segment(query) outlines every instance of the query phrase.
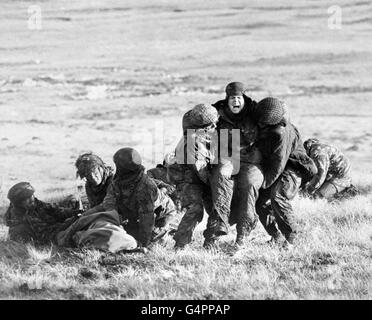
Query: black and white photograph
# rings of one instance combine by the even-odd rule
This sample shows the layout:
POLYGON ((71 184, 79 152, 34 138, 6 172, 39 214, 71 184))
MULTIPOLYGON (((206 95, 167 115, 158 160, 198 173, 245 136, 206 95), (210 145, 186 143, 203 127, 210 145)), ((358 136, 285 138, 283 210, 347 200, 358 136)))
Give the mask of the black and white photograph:
POLYGON ((0 0, 0 300, 123 300, 136 302, 135 315, 163 318, 211 316, 218 319, 234 313, 233 301, 284 300, 372 300, 372 2, 368 0, 229 0, 0 0))

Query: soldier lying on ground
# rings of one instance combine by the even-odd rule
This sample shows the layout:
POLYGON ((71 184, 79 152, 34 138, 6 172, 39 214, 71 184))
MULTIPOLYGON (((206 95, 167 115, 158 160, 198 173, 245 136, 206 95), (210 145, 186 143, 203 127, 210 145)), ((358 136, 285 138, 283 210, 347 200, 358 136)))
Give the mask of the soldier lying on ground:
POLYGON ((64 208, 38 200, 34 195, 35 189, 27 182, 20 182, 13 186, 8 193, 8 198, 11 203, 5 215, 5 223, 9 228, 9 238, 16 241, 33 242, 37 244, 46 244, 51 242, 55 242, 55 237, 58 232, 63 230, 76 220, 81 210, 75 209, 64 208))
POLYGON ((264 176, 264 182, 256 204, 256 209, 260 219, 267 232, 272 236, 272 241, 284 244, 293 243, 297 230, 295 215, 290 202, 298 192, 301 184, 301 179, 308 181, 317 173, 317 169, 312 159, 308 157, 302 143, 300 135, 296 127, 292 124, 284 117, 285 107, 283 102, 274 98, 269 97, 260 101, 256 109, 255 119, 257 119, 259 130, 259 134, 255 146, 261 151, 262 157, 262 164, 264 176))
MULTIPOLYGON (((255 204, 258 197, 259 190, 263 182, 263 176, 260 165, 260 155, 257 149, 251 148, 254 142, 257 134, 257 127, 253 120, 252 114, 257 103, 244 94, 245 88, 244 84, 239 82, 232 82, 226 86, 226 97, 213 105, 219 112, 218 130, 219 134, 219 155, 218 164, 212 167, 211 183, 214 216, 220 217, 225 223, 236 224, 237 233, 236 244, 238 246, 242 245, 244 240, 256 226, 258 220, 255 210, 255 204), (240 135, 240 144, 236 146, 233 141, 232 130, 238 128, 240 135), (226 142, 222 135, 223 131, 228 131, 229 136, 226 142), (227 152, 231 153, 231 159, 227 158, 227 152)), ((227 230, 222 229, 217 232, 220 234, 226 234, 227 230)), ((212 237, 208 240, 212 243, 217 239, 212 237)))
POLYGON ((313 159, 318 169, 318 172, 309 183, 305 186, 304 191, 317 198, 329 198, 351 186, 351 182, 350 169, 351 165, 349 160, 338 148, 320 142, 318 139, 313 138, 305 141, 304 146, 308 155, 313 159))
POLYGON ((137 248, 137 243, 134 238, 127 234, 120 225, 118 214, 115 212, 93 215, 88 218, 84 217, 78 217, 82 210, 64 208, 43 202, 34 197, 34 188, 27 182, 22 182, 15 185, 9 190, 8 197, 11 202, 10 206, 5 215, 5 222, 9 229, 9 239, 22 242, 31 242, 36 245, 48 245, 52 243, 62 246, 69 247, 87 247, 115 252, 122 250, 132 250, 137 248))
POLYGON ((147 176, 142 165, 142 161, 138 152, 131 148, 122 148, 116 152, 113 158, 116 168, 116 172, 105 197, 102 203, 86 211, 83 215, 87 216, 98 212, 116 210, 119 214, 121 221, 126 231, 136 239, 142 247, 148 247, 150 243, 158 240, 166 234, 176 229, 178 225, 178 214, 171 199, 168 195, 158 189, 154 180, 147 176))
MULTIPOLYGON (((205 209, 210 216, 211 212, 211 204, 208 167, 214 155, 206 148, 206 144, 210 141, 210 136, 215 130, 216 124, 218 117, 217 111, 211 106, 199 104, 184 114, 182 124, 184 133, 175 150, 174 157, 169 159, 167 167, 169 180, 175 185, 180 196, 181 206, 186 211, 182 219, 174 236, 176 249, 182 248, 191 242, 194 230, 198 223, 202 221, 205 209)), ((210 222, 204 232, 204 236, 207 240, 209 234, 214 232, 211 227, 210 222)))

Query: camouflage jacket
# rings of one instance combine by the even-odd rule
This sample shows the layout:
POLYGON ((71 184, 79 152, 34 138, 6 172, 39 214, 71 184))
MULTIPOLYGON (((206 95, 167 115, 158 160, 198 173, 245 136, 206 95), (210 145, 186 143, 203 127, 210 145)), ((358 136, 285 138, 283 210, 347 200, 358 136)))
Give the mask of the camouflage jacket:
POLYGON ((262 155, 262 165, 264 176, 264 181, 263 188, 265 189, 270 187, 279 177, 287 167, 296 170, 302 178, 309 179, 317 173, 317 169, 313 161, 307 155, 302 142, 300 134, 296 127, 288 121, 284 123, 268 127, 260 130, 255 145, 260 151, 262 155))
POLYGON ((188 130, 187 134, 182 137, 176 147, 172 164, 168 165, 168 175, 171 182, 175 184, 177 180, 179 181, 192 183, 196 180, 200 180, 207 184, 209 177, 209 171, 211 163, 216 163, 217 148, 216 139, 211 135, 207 133, 201 134, 188 130), (180 171, 184 175, 181 179, 177 178, 173 173, 180 171), (170 177, 169 172, 173 172, 170 177), (169 170, 169 166, 171 166, 171 170, 169 170))
POLYGON ((172 185, 168 179, 167 173, 167 169, 165 166, 161 165, 157 165, 157 166, 158 167, 147 170, 147 175, 154 180, 154 181, 159 189, 164 188, 167 190, 168 195, 172 196, 175 192, 176 190, 174 186, 172 185))
POLYGON ((9 229, 9 235, 11 240, 33 241, 41 244, 45 244, 53 240, 56 233, 66 228, 69 224, 73 222, 74 218, 81 211, 74 209, 66 209, 53 204, 43 202, 35 198, 35 208, 25 211, 15 207, 11 204, 6 213, 5 214, 5 222, 9 229))
POLYGON ((117 210, 120 216, 122 223, 128 224, 128 229, 135 229, 136 231, 133 235, 144 247, 148 246, 150 242, 155 221, 155 210, 161 205, 163 197, 164 196, 157 187, 154 181, 143 172, 133 180, 125 181, 115 176, 109 187, 105 198, 98 208, 104 211, 117 210))
POLYGON ((108 188, 112 181, 114 175, 113 170, 111 167, 106 167, 102 183, 98 186, 94 186, 90 184, 88 181, 85 185, 85 188, 90 207, 93 207, 101 203, 104 199, 106 195, 107 191, 108 188))
POLYGON ((345 177, 349 174, 351 165, 350 162, 342 152, 338 148, 324 144, 320 143, 315 143, 311 145, 309 152, 309 156, 314 160, 318 169, 318 173, 316 174, 310 182, 308 187, 309 191, 317 190, 325 181, 329 181, 333 178, 340 178, 345 177))

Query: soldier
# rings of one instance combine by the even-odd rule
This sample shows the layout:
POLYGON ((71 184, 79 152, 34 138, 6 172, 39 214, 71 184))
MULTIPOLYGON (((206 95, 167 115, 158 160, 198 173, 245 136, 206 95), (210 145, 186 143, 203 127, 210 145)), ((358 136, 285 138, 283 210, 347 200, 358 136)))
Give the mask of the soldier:
MULTIPOLYGON (((252 116, 252 114, 256 107, 256 102, 244 94, 245 88, 244 83, 236 82, 232 82, 227 85, 225 90, 226 94, 226 98, 217 102, 213 105, 218 111, 219 115, 218 127, 219 135, 219 163, 212 168, 211 183, 213 206, 213 216, 219 218, 224 221, 225 227, 228 223, 236 225, 237 232, 236 243, 237 247, 241 246, 244 240, 256 226, 258 220, 255 210, 255 204, 258 197, 259 190, 263 181, 263 177, 260 165, 260 155, 258 150, 252 147, 257 134, 257 128, 252 116), (239 145, 234 144, 233 129, 239 129, 239 145), (225 142, 222 133, 228 131, 228 140, 225 142), (231 158, 226 158, 227 153, 231 154, 231 158)), ((226 234, 227 230, 223 226, 221 230, 216 230, 216 234, 226 234)), ((214 243, 217 237, 211 235, 209 242, 214 243)))
POLYGON ((122 148, 116 152, 113 158, 116 168, 116 172, 105 197, 102 203, 86 211, 83 216, 85 216, 102 211, 117 210, 126 231, 136 239, 142 247, 148 247, 150 243, 158 240, 167 233, 177 228, 177 213, 174 207, 170 206, 171 200, 167 195, 158 189, 155 182, 145 174, 141 158, 138 152, 131 148, 122 148))
MULTIPOLYGON (((218 115, 217 111, 211 106, 203 104, 198 104, 192 109, 185 113, 182 120, 182 125, 184 133, 176 148, 175 153, 169 157, 167 166, 169 180, 176 185, 177 191, 180 196, 181 207, 186 211, 174 236, 176 249, 181 249, 191 242, 194 229, 202 221, 205 209, 211 215, 211 203, 209 183, 209 167, 215 156, 213 150, 207 149, 207 144, 211 142, 212 136, 215 131, 218 115)), ((207 238, 209 233, 214 232, 209 225, 204 232, 204 237, 207 238)))
POLYGON ((147 170, 147 175, 154 180, 160 190, 168 194, 173 201, 178 211, 181 211, 181 208, 180 197, 176 189, 176 186, 173 184, 171 182, 168 178, 167 173, 167 164, 165 159, 162 164, 159 164, 154 168, 147 170))
POLYGON ((65 229, 77 219, 77 215, 82 211, 78 209, 70 209, 64 208, 38 200, 34 195, 35 189, 27 182, 20 182, 13 186, 8 193, 8 198, 11 203, 5 214, 5 223, 9 228, 9 238, 16 241, 31 242, 38 244, 45 244, 56 241, 55 237, 58 232, 65 229))
POLYGON ((306 186, 305 189, 309 194, 319 198, 329 198, 351 186, 351 182, 350 169, 351 165, 349 160, 338 148, 320 142, 318 139, 313 138, 305 141, 304 146, 308 155, 313 159, 318 168, 318 172, 306 186))
POLYGON ((255 145, 260 151, 262 155, 262 164, 264 176, 264 181, 256 205, 256 209, 260 219, 267 232, 272 236, 272 242, 280 243, 285 245, 292 244, 296 234, 297 228, 294 213, 290 202, 298 192, 301 184, 301 179, 309 180, 317 171, 315 164, 307 155, 302 143, 300 135, 296 127, 289 122, 284 116, 285 110, 284 102, 274 98, 269 97, 260 101, 255 112, 255 117, 258 121, 259 131, 255 145))
POLYGON ((101 203, 105 197, 107 192, 107 189, 113 179, 114 173, 111 167, 106 165, 100 157, 90 152, 91 153, 86 153, 79 156, 75 163, 75 166, 77 170, 77 175, 82 179, 86 179, 85 188, 89 204, 89 207, 93 207, 101 203))

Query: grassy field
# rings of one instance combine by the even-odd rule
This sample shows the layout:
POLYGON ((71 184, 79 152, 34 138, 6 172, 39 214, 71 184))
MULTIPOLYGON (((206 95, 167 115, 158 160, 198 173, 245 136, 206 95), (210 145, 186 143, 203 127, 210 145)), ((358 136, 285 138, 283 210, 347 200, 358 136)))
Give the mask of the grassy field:
POLYGON ((0 13, 0 178, 1 184, 0 215, 8 204, 6 193, 15 182, 30 181, 35 187, 37 197, 44 199, 67 193, 77 186, 73 164, 80 152, 91 150, 101 155, 108 164, 112 164, 112 156, 119 147, 132 146, 141 151, 146 168, 154 167, 164 153, 172 149, 181 133, 181 120, 183 112, 200 102, 211 103, 222 98, 225 85, 232 81, 242 81, 247 84, 249 95, 257 101, 271 94, 287 101, 292 122, 297 126, 305 139, 314 136, 340 147, 353 163, 353 182, 362 190, 362 194, 350 200, 337 203, 296 198, 294 203, 301 230, 298 242, 291 251, 267 245, 268 237, 260 225, 253 232, 244 249, 232 255, 234 233, 221 239, 221 252, 213 254, 201 249, 205 221, 198 227, 192 247, 180 252, 173 251, 173 239, 167 239, 163 246, 158 245, 150 253, 112 256, 95 251, 71 251, 54 248, 26 247, 6 240, 7 228, 0 224, 0 299, 312 299, 371 299, 372 295, 372 130, 372 76, 371 5, 369 1, 338 1, 342 14, 342 30, 328 29, 329 8, 335 1, 248 1, 237 0, 229 1, 124 1, 39 1, 42 12, 42 30, 30 30, 27 26, 29 1, 2 1, 0 13))

